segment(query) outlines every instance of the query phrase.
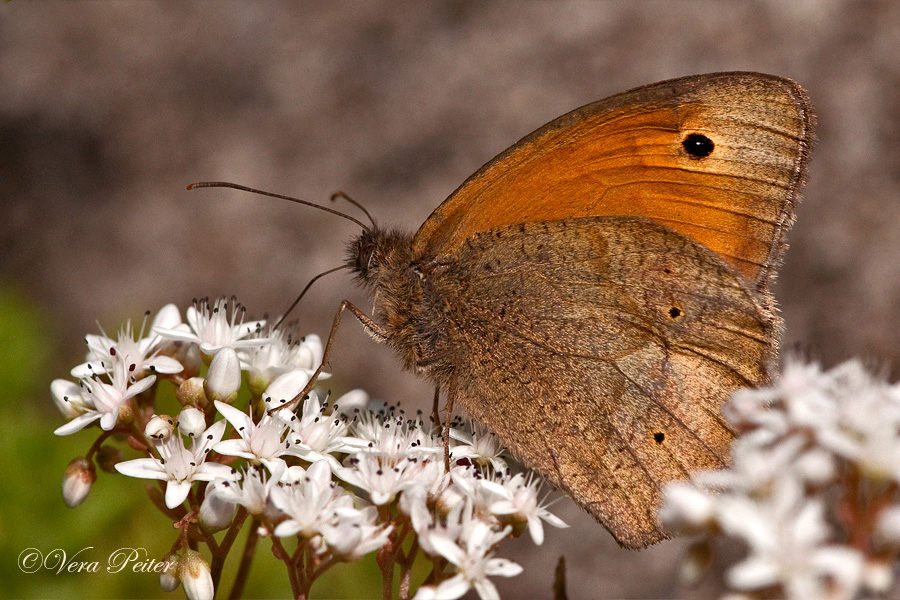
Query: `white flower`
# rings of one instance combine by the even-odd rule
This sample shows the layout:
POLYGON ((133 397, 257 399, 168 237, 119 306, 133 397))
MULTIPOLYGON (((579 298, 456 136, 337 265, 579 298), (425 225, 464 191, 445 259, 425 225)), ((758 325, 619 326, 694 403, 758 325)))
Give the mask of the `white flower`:
MULTIPOLYGON (((857 463, 871 478, 900 480, 900 437, 896 434, 900 426, 900 392, 866 372, 859 361, 849 361, 824 374, 817 365, 805 365, 791 360, 786 366, 783 375, 772 387, 755 390, 740 390, 725 408, 725 413, 740 430, 751 426, 757 428, 738 439, 736 445, 749 445, 763 449, 777 439, 802 438, 806 434, 812 435, 821 448, 837 456, 857 463)), ((800 466, 814 479, 828 480, 832 470, 827 459, 800 466)), ((780 471, 785 465, 769 465, 767 471, 780 471)))
POLYGON ((400 486, 405 492, 417 487, 422 489, 427 498, 433 499, 437 497, 451 484, 450 474, 445 470, 443 461, 440 457, 417 459, 420 468, 409 472, 405 482, 400 486))
POLYGON ((211 481, 218 478, 235 480, 236 473, 229 467, 219 463, 206 462, 206 456, 211 449, 221 438, 225 429, 225 421, 221 420, 211 425, 200 438, 191 440, 191 448, 185 448, 179 436, 172 435, 159 443, 157 447, 161 459, 143 458, 119 463, 114 466, 122 474, 134 477, 162 480, 167 482, 165 498, 167 507, 173 508, 181 504, 187 498, 193 481, 211 481))
POLYGON ((348 459, 349 467, 340 467, 335 470, 335 475, 350 484, 367 492, 372 503, 378 506, 391 502, 404 486, 406 482, 414 479, 416 474, 421 468, 421 463, 415 459, 406 458, 395 461, 384 459, 373 454, 363 453, 348 459))
POLYGON ((374 506, 369 506, 361 510, 353 512, 345 511, 337 516, 336 524, 323 524, 322 532, 328 547, 328 551, 346 561, 355 561, 369 553, 378 550, 387 542, 393 526, 378 525, 378 509, 374 506))
POLYGON ((128 376, 125 363, 117 362, 112 376, 111 383, 105 383, 97 377, 90 379, 83 379, 81 383, 82 390, 78 403, 85 411, 54 431, 55 435, 68 435, 80 430, 95 421, 99 420, 101 428, 105 431, 112 430, 118 422, 120 410, 127 401, 150 388, 156 381, 155 375, 151 375, 136 382, 128 376))
POLYGON ((486 578, 490 576, 512 577, 522 572, 521 566, 506 559, 494 558, 492 554, 494 546, 507 536, 511 530, 510 526, 499 532, 493 530, 491 526, 479 520, 470 520, 464 527, 458 541, 442 535, 437 529, 430 536, 430 545, 455 567, 456 574, 430 590, 420 591, 421 595, 417 593, 416 598, 424 598, 428 597, 452 599, 460 598, 470 589, 474 589, 482 600, 499 600, 499 594, 493 583, 486 578))
POLYGON ((451 476, 444 468, 443 460, 436 458, 419 460, 419 468, 411 473, 400 486, 402 491, 398 505, 402 512, 409 517, 415 531, 420 535, 420 541, 424 539, 421 535, 433 526, 434 516, 429 506, 433 506, 442 517, 449 514, 455 509, 460 511, 465 501, 463 494, 455 494, 450 491, 451 485, 451 476), (455 500, 448 500, 451 495, 455 496, 455 500))
POLYGON ((900 478, 900 386, 892 386, 866 372, 859 361, 849 361, 825 373, 817 366, 789 361, 781 378, 770 387, 736 392, 723 411, 741 434, 732 445, 732 466, 728 469, 694 475, 695 488, 685 483, 668 485, 661 517, 666 524, 737 538, 747 545, 748 555, 725 571, 725 581, 732 590, 795 598, 852 598, 864 591, 883 593, 892 585, 893 576, 886 563, 896 559, 896 548, 900 546, 900 509, 896 509, 894 493, 900 478), (839 545, 837 540, 853 540, 853 544, 839 545))
POLYGON ((347 511, 354 511, 352 496, 334 484, 331 478, 331 468, 326 461, 318 461, 309 468, 302 477, 282 486, 274 487, 271 491, 271 499, 275 506, 290 517, 277 525, 274 532, 276 536, 283 537, 299 534, 305 539, 311 539, 321 535, 324 527, 335 523, 340 512, 347 511))
POLYGON ((868 561, 864 566, 862 576, 863 580, 863 584, 867 591, 877 596, 886 597, 891 588, 894 583, 895 578, 894 567, 890 559, 884 560, 877 559, 868 561))
POLYGON ((241 457, 251 460, 258 461, 266 465, 271 471, 275 465, 283 462, 281 456, 285 454, 289 448, 283 439, 287 427, 282 420, 264 413, 259 422, 255 423, 249 415, 228 404, 216 401, 215 406, 239 435, 239 439, 230 439, 217 443, 214 449, 220 454, 241 457))
POLYGON ((519 522, 526 523, 532 539, 536 545, 541 545, 544 538, 542 520, 557 528, 564 528, 569 527, 566 523, 548 511, 538 499, 538 494, 541 484, 541 480, 520 473, 499 483, 492 481, 485 481, 482 485, 494 491, 502 498, 489 505, 488 510, 495 515, 503 515, 512 517, 514 528, 519 522))
POLYGON ((160 588, 165 592, 172 592, 182 583, 175 573, 177 570, 176 563, 180 563, 171 555, 167 555, 161 562, 165 563, 166 567, 159 573, 159 580, 160 588))
POLYGON ((793 479, 796 475, 794 465, 806 443, 802 436, 786 436, 762 448, 748 447, 743 438, 739 438, 733 445, 732 469, 696 473, 694 480, 709 488, 726 487, 741 490, 749 494, 758 491, 768 490, 776 480, 793 479))
POLYGON ((224 298, 219 298, 210 311, 208 299, 203 299, 187 309, 186 314, 189 330, 179 327, 174 328, 158 326, 153 330, 164 338, 197 344, 204 355, 212 356, 220 349, 226 347, 237 349, 267 344, 270 340, 260 337, 249 337, 263 327, 264 321, 243 322, 244 308, 232 301, 230 320, 228 316, 228 304, 224 298))
POLYGON ((417 456, 425 458, 443 455, 443 443, 438 443, 430 428, 424 426, 421 420, 409 420, 400 415, 381 416, 373 412, 363 412, 351 426, 352 436, 345 441, 356 451, 379 456, 391 460, 417 456))
MULTIPOLYGON (((270 386, 273 381, 286 372, 296 369, 305 370, 310 377, 322 361, 323 349, 321 339, 315 334, 308 335, 297 343, 285 338, 286 334, 283 329, 265 331, 265 337, 270 341, 266 344, 242 349, 239 354, 243 369, 248 372, 248 379, 252 392, 257 395, 270 386)), ((324 372, 319 375, 320 380, 326 379, 331 375, 324 372)))
MULTIPOLYGON (((71 373, 74 378, 83 379, 99 374, 107 374, 114 371, 116 363, 124 363, 131 377, 142 378, 146 371, 163 374, 172 374, 181 372, 183 368, 180 362, 171 357, 157 354, 162 340, 155 332, 146 337, 143 336, 144 326, 138 334, 138 340, 134 340, 134 332, 130 321, 120 330, 117 341, 103 335, 87 335, 86 340, 89 348, 86 362, 72 369, 71 373)), ((161 310, 153 324, 158 320, 166 322, 174 305, 169 305, 161 310)))
POLYGON ((410 518, 411 523, 415 532, 420 535, 426 532, 433 524, 433 515, 428 507, 428 494, 424 486, 411 486, 403 491, 398 504, 401 511, 410 518))
POLYGON ((317 392, 311 392, 309 396, 303 403, 300 419, 295 413, 284 410, 275 413, 290 425, 288 437, 290 444, 289 453, 297 456, 306 461, 328 460, 334 470, 341 465, 333 455, 337 452, 348 452, 351 448, 344 437, 348 428, 344 419, 334 415, 329 416, 324 414, 326 407, 319 403, 317 392))
POLYGON ((496 491, 485 485, 487 480, 480 470, 471 465, 458 465, 451 467, 450 476, 453 485, 443 493, 438 501, 439 507, 448 502, 455 503, 462 499, 472 503, 474 511, 479 514, 491 514, 490 507, 497 498, 496 491))
POLYGON ((763 589, 779 584, 791 598, 823 598, 834 580, 850 587, 844 589, 854 589, 861 582, 863 562, 862 555, 852 548, 826 545, 831 531, 825 521, 824 504, 820 499, 806 499, 798 482, 786 479, 778 482, 770 497, 754 501, 737 495, 727 495, 720 500, 718 521, 725 532, 745 540, 749 548, 749 556, 726 571, 726 582, 733 588, 745 590, 763 589))
POLYGON ((482 466, 490 465, 497 472, 504 472, 508 467, 501 455, 503 448, 495 435, 483 426, 472 424, 470 433, 451 428, 450 437, 462 443, 452 447, 452 458, 457 459, 465 457, 482 466))
POLYGON ((814 448, 801 454, 794 462, 792 469, 803 480, 813 485, 822 486, 834 480, 837 470, 835 457, 830 453, 820 448, 814 448))
POLYGON ((659 513, 660 520, 667 527, 682 531, 693 532, 712 527, 715 521, 715 500, 712 495, 705 491, 699 489, 692 483, 681 481, 677 481, 664 486, 664 501, 659 513))
POLYGON ((833 377, 836 389, 834 394, 839 410, 839 426, 823 433, 819 438, 822 445, 839 455, 856 462, 868 477, 877 480, 892 480, 900 482, 900 396, 897 389, 865 373, 857 362, 852 362, 833 377))
MULTIPOLYGON (((268 478, 262 468, 248 468, 239 483, 227 480, 215 480, 213 494, 224 502, 244 506, 250 514, 256 516, 265 515, 274 516, 275 512, 270 503, 270 495, 273 488, 277 487, 285 475, 286 470, 285 463, 274 466, 268 478)), ((206 491, 208 497, 210 492, 206 491)))

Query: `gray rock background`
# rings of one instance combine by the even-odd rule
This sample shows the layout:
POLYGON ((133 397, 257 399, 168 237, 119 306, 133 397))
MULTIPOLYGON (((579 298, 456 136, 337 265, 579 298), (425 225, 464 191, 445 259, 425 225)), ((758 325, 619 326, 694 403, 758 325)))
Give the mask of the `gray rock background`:
MULTIPOLYGON (((185 307, 194 296, 236 295, 255 315, 281 313, 311 276, 341 261, 345 243, 357 230, 345 221, 286 203, 225 190, 184 191, 191 181, 224 179, 325 203, 338 188, 365 204, 380 222, 415 230, 439 202, 480 165, 531 130, 574 107, 638 85, 692 73, 749 69, 792 77, 808 89, 820 121, 811 175, 776 291, 787 323, 785 348, 830 364, 858 355, 896 374, 900 363, 897 321, 900 304, 900 3, 829 0, 768 1, 500 2, 30 2, 15 0, 0 6, 0 285, 20 288, 52 321, 60 339, 54 376, 63 376, 82 352, 81 337, 100 323, 109 329, 172 300, 185 307)), ((573 528, 551 531, 539 551, 524 539, 505 555, 527 566, 523 576, 497 582, 506 597, 547 597, 557 555, 566 554, 571 597, 668 597, 678 593, 674 573, 684 541, 667 542, 641 553, 620 550, 605 531, 566 500, 555 507, 573 528)), ((430 403, 431 390, 401 368, 389 349, 374 344, 350 320, 341 331, 333 361, 336 387, 364 386, 376 396, 409 404, 430 403)), ((340 299, 369 304, 344 273, 318 283, 295 315, 306 330, 325 336, 340 299)))

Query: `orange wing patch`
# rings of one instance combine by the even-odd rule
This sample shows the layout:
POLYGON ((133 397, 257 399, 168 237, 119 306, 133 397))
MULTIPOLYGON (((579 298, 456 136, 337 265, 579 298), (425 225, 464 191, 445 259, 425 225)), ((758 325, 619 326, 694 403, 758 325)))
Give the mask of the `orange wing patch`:
POLYGON ((808 99, 800 87, 788 80, 765 75, 724 73, 701 78, 693 77, 651 85, 582 107, 555 120, 526 137, 482 167, 433 212, 414 237, 416 253, 450 254, 474 233, 503 225, 591 216, 635 216, 649 218, 691 238, 719 254, 759 288, 764 290, 780 257, 784 231, 793 219, 793 204, 803 183, 813 123, 808 99), (694 156, 683 144, 691 133, 707 137, 713 148, 707 156, 694 156))

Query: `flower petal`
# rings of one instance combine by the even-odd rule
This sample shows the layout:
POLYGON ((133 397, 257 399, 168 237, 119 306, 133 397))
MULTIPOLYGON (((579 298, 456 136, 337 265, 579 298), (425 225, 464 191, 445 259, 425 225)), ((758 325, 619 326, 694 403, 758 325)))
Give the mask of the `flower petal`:
POLYGON ((158 460, 149 458, 142 458, 121 462, 115 465, 116 470, 124 475, 134 477, 149 479, 164 480, 168 478, 166 471, 158 460))
POLYGON ((170 480, 167 485, 165 497, 166 505, 170 509, 178 506, 184 502, 190 492, 191 486, 191 481, 175 482, 170 480))

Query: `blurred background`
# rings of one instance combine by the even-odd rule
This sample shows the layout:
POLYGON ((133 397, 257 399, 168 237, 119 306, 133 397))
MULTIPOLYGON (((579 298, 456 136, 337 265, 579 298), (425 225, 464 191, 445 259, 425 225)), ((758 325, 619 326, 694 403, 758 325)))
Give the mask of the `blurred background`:
MULTIPOLYGON (((785 349, 832 365, 854 355, 894 376, 900 368, 900 265, 900 3, 890 0, 536 2, 137 2, 11 0, 0 5, 0 416, 0 459, 11 482, 0 503, 0 574, 12 596, 161 597, 154 577, 139 576, 130 583, 111 575, 24 575, 14 567, 17 553, 27 547, 142 546, 159 556, 174 537, 148 537, 165 519, 126 511, 112 477, 101 475, 94 494, 77 512, 64 509, 58 488, 66 463, 94 439, 88 434, 60 440, 50 434, 62 421, 50 402, 48 384, 82 360, 84 334, 117 327, 171 301, 185 308, 193 297, 235 295, 255 317, 281 314, 312 276, 341 262, 354 225, 311 209, 230 190, 184 190, 190 181, 223 179, 324 203, 338 189, 366 205, 380 222, 413 231, 450 192, 483 163, 532 130, 570 109, 639 85, 678 76, 724 70, 754 70, 791 77, 807 88, 819 119, 809 180, 776 291, 786 323, 785 349)), ((572 528, 549 531, 543 548, 519 539, 502 554, 526 566, 522 576, 496 582, 505 597, 548 597, 557 556, 566 556, 570 598, 691 596, 675 582, 684 540, 669 541, 642 552, 621 551, 605 531, 567 499, 553 508, 572 528)), ((375 396, 411 406, 430 404, 431 389, 401 369, 390 349, 372 343, 352 319, 342 327, 332 361, 337 391, 363 386, 375 396)), ((346 274, 335 274, 316 284, 294 315, 303 330, 325 336, 341 299, 371 306, 346 274)), ((249 597, 285 594, 278 570, 249 589, 249 597)), ((321 597, 355 597, 338 586, 317 591, 321 597)))

